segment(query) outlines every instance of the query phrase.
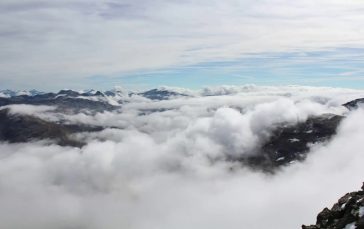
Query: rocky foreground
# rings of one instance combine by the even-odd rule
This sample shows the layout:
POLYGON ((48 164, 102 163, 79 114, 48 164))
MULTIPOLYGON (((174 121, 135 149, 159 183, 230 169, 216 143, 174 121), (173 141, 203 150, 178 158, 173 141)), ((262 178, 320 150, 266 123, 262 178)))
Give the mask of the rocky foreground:
POLYGON ((364 229, 364 183, 361 190, 355 192, 347 193, 336 202, 331 209, 325 208, 318 214, 316 224, 308 226, 303 225, 301 229, 364 229))

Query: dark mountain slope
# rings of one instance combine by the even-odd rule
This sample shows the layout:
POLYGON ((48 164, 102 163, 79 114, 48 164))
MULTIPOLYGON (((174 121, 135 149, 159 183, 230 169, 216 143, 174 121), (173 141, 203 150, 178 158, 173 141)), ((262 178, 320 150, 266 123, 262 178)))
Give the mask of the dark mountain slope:
POLYGON ((24 142, 28 142, 34 140, 49 139, 62 146, 72 146, 81 147, 85 143, 72 139, 70 135, 74 133, 88 131, 99 131, 103 129, 99 127, 94 127, 78 125, 67 125, 50 122, 37 118, 33 116, 25 115, 13 115, 9 113, 8 109, 0 110, 0 141, 7 141, 11 143, 24 142))
POLYGON ((336 130, 341 121, 345 117, 332 114, 325 114, 323 115, 308 118, 305 122, 298 123, 294 125, 282 124, 274 129, 271 136, 253 156, 246 157, 238 159, 242 161, 242 162, 257 168, 263 168, 264 170, 271 171, 279 166, 286 165, 294 161, 300 161, 304 160, 309 150, 310 144, 313 144, 326 141, 336 134, 336 130))

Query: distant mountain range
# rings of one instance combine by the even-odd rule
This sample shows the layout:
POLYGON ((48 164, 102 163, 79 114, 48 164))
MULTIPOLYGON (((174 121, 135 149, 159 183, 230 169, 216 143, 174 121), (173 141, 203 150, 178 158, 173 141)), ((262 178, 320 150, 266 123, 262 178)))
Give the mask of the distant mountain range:
POLYGON ((67 112, 79 112, 83 110, 86 110, 94 112, 109 111, 119 108, 122 104, 131 100, 143 99, 152 100, 166 100, 181 97, 185 97, 188 95, 162 88, 160 89, 154 89, 142 92, 130 92, 119 90, 112 90, 103 92, 94 90, 79 91, 69 90, 61 90, 57 93, 47 93, 34 90, 28 91, 18 91, 4 90, 0 91, 0 106, 15 104, 46 105, 57 106, 58 111, 67 112))
POLYGON ((160 87, 162 88, 157 88, 145 91, 140 92, 124 91, 120 89, 116 89, 105 91, 99 91, 91 89, 89 90, 83 90, 79 91, 71 90, 67 89, 61 90, 57 93, 48 93, 35 90, 27 90, 15 91, 7 89, 8 90, 0 90, 0 97, 5 98, 9 98, 19 96, 30 96, 45 95, 49 96, 60 95, 64 95, 76 97, 77 96, 100 96, 115 97, 119 96, 124 97, 129 97, 134 95, 138 95, 152 100, 167 100, 173 98, 179 97, 190 96, 185 93, 178 92, 164 87, 160 87))
POLYGON ((42 94, 44 93, 33 89, 33 90, 26 91, 28 90, 14 91, 10 90, 6 89, 8 90, 0 90, 0 97, 9 98, 9 97, 20 96, 24 95, 31 96, 42 94))
MULTIPOLYGON (((163 89, 154 89, 143 92, 128 92, 120 90, 112 90, 103 92, 92 90, 80 91, 66 90, 62 90, 57 93, 49 93, 39 92, 34 90, 28 91, 17 92, 6 90, 0 92, 4 96, 0 97, 0 140, 11 142, 26 142, 31 140, 48 139, 52 139, 56 144, 82 147, 85 143, 71 139, 72 134, 85 131, 99 131, 105 128, 99 126, 71 125, 39 119, 30 115, 20 114, 15 115, 10 113, 6 106, 16 104, 41 105, 53 106, 57 108, 52 112, 58 112, 68 114, 76 114, 80 112, 92 113, 117 110, 132 99, 141 100, 152 100, 156 101, 193 96, 171 90, 163 89)), ((227 156, 226 160, 238 161, 253 168, 262 169, 268 172, 272 172, 278 167, 290 164, 294 161, 300 161, 304 160, 309 149, 309 145, 314 143, 328 141, 336 132, 336 128, 344 117, 333 114, 325 114, 320 116, 310 117, 304 122, 300 122, 294 125, 286 123, 282 123, 274 128, 271 137, 262 143, 258 151, 249 156, 239 157, 227 156)), ((360 104, 364 102, 364 99, 357 99, 342 105, 351 110, 357 108, 360 104)), ((160 111, 150 110, 149 112, 162 112, 160 111)))

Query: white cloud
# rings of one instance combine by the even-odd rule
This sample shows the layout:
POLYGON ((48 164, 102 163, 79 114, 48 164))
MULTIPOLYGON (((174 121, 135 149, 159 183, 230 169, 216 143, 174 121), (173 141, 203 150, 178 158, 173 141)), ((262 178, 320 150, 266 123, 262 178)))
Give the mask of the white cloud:
MULTIPOLYGON (((82 148, 63 147, 52 145, 45 145, 41 142, 18 144, 0 143, 0 176, 7 179, 0 179, 0 228, 80 228, 91 229, 104 228, 108 229, 125 228, 135 229, 166 228, 249 228, 253 229, 268 228, 297 228, 302 224, 313 223, 318 212, 324 207, 332 205, 342 194, 359 188, 362 181, 363 167, 362 141, 364 134, 363 109, 349 113, 338 130, 338 134, 327 144, 314 145, 305 163, 297 163, 283 169, 273 176, 251 171, 232 162, 210 160, 228 154, 243 154, 248 152, 266 136, 273 125, 282 122, 295 122, 306 119, 310 115, 316 115, 330 112, 346 114, 339 104, 364 95, 362 91, 322 88, 292 87, 270 88, 258 87, 254 90, 238 92, 235 88, 233 94, 224 96, 197 97, 159 102, 138 100, 125 105, 120 111, 99 113, 94 116, 86 115, 62 116, 69 121, 123 127, 119 129, 107 128, 99 133, 82 133, 75 137, 84 139, 89 143, 82 148), (169 108, 173 110, 137 115, 141 108, 169 108)), ((15 107, 17 111, 52 117, 52 111, 26 107, 15 107)))
POLYGON ((56 107, 50 106, 41 105, 37 106, 24 104, 15 104, 13 105, 2 106, 0 109, 2 110, 5 109, 9 109, 10 113, 13 114, 34 115, 33 114, 46 112, 53 111, 57 108, 56 107))
POLYGON ((292 2, 284 0, 270 1, 233 0, 225 1, 145 1, 86 1, 80 0, 56 2, 31 0, 27 1, 2 1, 0 5, 2 26, 0 28, 1 40, 1 68, 0 75, 9 84, 28 86, 32 85, 31 78, 41 82, 52 80, 53 85, 71 81, 75 87, 82 87, 80 80, 91 75, 111 75, 115 73, 149 69, 155 69, 199 63, 205 61, 234 59, 246 54, 256 53, 318 50, 336 47, 363 47, 363 34, 361 28, 364 18, 362 1, 319 1, 305 0, 292 2))

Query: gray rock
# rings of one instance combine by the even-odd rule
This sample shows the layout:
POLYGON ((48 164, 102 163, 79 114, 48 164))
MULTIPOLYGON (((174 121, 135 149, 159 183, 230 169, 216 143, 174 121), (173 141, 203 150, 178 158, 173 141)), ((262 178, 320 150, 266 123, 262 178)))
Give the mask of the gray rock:
POLYGON ((362 190, 345 194, 344 196, 339 199, 337 203, 335 203, 331 209, 326 208, 318 214, 317 219, 315 225, 308 226, 302 225, 302 229, 314 229, 318 228, 333 229, 341 229, 345 228, 348 224, 354 224, 357 229, 364 229, 364 217, 359 215, 360 208, 364 207, 364 191, 362 186, 362 190))

